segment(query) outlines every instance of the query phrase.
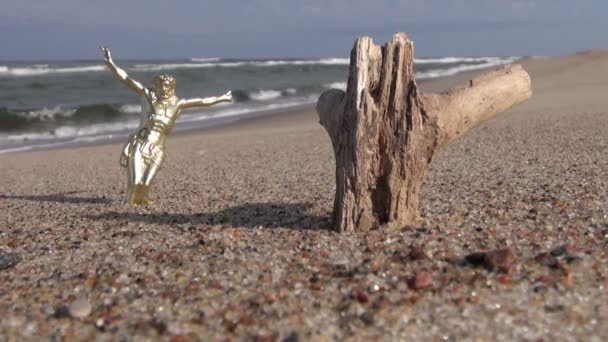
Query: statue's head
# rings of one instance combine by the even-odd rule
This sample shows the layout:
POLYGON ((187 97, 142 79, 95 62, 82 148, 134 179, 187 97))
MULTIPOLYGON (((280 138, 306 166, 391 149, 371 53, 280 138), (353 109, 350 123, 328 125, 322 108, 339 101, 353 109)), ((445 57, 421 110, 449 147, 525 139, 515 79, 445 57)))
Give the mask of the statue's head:
POLYGON ((158 75, 153 78, 152 83, 154 92, 159 99, 167 99, 173 97, 175 94, 175 86, 176 82, 175 78, 171 75, 167 74, 161 74, 163 75, 158 75))

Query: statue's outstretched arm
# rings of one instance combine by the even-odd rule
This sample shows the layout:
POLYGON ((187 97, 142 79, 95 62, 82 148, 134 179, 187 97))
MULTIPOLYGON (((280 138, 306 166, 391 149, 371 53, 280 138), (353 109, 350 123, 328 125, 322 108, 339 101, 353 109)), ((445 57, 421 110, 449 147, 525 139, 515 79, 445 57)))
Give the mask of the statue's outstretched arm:
POLYGON ((104 62, 110 71, 123 83, 135 91, 140 95, 144 95, 144 88, 141 83, 129 77, 127 73, 123 69, 119 67, 113 62, 110 51, 107 47, 100 47, 104 54, 104 62))
POLYGON ((180 105, 182 109, 188 108, 199 107, 205 107, 214 105, 223 102, 232 102, 232 94, 230 90, 228 92, 221 96, 217 97, 199 98, 187 99, 182 101, 180 105))

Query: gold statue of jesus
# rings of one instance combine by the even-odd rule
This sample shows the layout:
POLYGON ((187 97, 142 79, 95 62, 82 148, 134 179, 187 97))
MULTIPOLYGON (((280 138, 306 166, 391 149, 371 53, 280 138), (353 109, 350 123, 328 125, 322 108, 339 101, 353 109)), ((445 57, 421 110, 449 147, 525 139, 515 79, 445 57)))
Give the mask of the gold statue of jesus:
POLYGON ((142 112, 140 125, 130 137, 123 149, 120 159, 120 166, 127 168, 128 188, 126 193, 125 202, 136 205, 147 204, 149 200, 149 189, 162 163, 164 156, 166 138, 170 133, 182 109, 197 107, 206 107, 219 103, 232 101, 232 96, 230 91, 221 96, 217 97, 186 99, 180 99, 175 94, 175 78, 167 74, 154 76, 151 88, 146 88, 139 82, 129 77, 125 71, 116 65, 112 59, 110 51, 107 47, 102 47, 105 63, 111 72, 122 82, 141 96, 141 102, 142 112))

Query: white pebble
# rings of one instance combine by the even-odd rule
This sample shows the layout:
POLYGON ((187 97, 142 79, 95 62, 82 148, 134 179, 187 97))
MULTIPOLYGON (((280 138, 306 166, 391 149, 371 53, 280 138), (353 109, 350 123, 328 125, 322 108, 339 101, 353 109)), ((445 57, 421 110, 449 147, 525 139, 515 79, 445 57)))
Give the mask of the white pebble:
POLYGON ((92 311, 92 307, 88 300, 83 298, 82 298, 72 302, 69 306, 69 313, 71 317, 79 319, 82 319, 88 316, 92 311))

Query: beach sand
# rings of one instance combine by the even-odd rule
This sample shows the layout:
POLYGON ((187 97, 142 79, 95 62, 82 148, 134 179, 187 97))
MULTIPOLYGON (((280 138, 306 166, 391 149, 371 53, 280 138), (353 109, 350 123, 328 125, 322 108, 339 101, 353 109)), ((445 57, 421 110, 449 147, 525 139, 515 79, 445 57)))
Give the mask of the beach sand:
MULTIPOLYGON (((121 203, 126 183, 125 171, 117 165, 121 144, 0 155, 0 253, 18 253, 23 261, 0 271, 0 334, 2 340, 36 340, 62 337, 68 340, 140 340, 157 338, 175 341, 208 340, 410 340, 608 340, 608 93, 608 51, 592 51, 565 57, 523 60, 523 67, 531 73, 534 95, 529 101, 497 116, 464 135, 435 157, 421 194, 422 223, 397 230, 377 230, 364 234, 339 234, 328 230, 334 195, 334 161, 330 141, 312 109, 247 120, 235 124, 169 137, 166 160, 152 190, 153 205, 132 208, 121 203), (474 254, 501 249, 503 253, 474 254)), ((422 90, 439 91, 471 75, 461 75, 422 84, 422 90)))

